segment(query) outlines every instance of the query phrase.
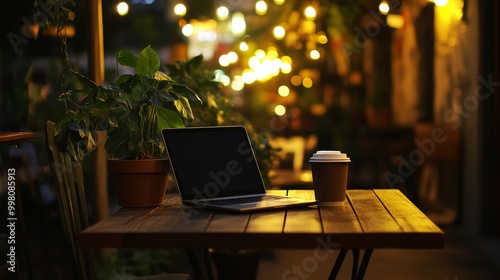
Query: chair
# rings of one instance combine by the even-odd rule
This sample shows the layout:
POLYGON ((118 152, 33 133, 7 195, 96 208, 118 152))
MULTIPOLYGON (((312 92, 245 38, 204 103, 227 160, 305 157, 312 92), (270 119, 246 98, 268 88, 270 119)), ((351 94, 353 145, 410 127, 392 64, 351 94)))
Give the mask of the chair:
POLYGON ((307 137, 300 136, 282 137, 275 137, 273 140, 273 146, 280 149, 279 155, 280 159, 280 162, 274 164, 283 168, 283 162, 287 160, 288 156, 291 155, 291 167, 293 171, 298 172, 303 171, 303 166, 305 159, 305 154, 312 154, 312 152, 316 146, 317 142, 317 135, 311 135, 307 137))
MULTIPOLYGON (((96 279, 96 270, 90 254, 87 250, 83 250, 76 245, 77 234, 84 229, 89 226, 89 222, 83 175, 83 171, 82 166, 73 162, 68 155, 59 151, 55 143, 54 134, 55 125, 52 121, 47 121, 46 126, 46 139, 51 169, 55 180, 57 197, 63 227, 67 242, 65 248, 69 248, 71 252, 71 260, 73 279, 96 279)), ((164 274, 160 275, 135 277, 134 279, 177 280, 190 279, 190 275, 186 274, 164 274)))
POLYGON ((94 273, 88 253, 76 246, 76 238, 78 233, 89 225, 88 213, 83 180, 83 173, 82 166, 73 162, 68 155, 60 152, 55 144, 54 135, 55 124, 49 120, 46 125, 46 137, 50 166, 55 180, 57 190, 56 191, 63 228, 67 241, 68 248, 70 248, 72 260, 72 269, 75 279, 90 279, 94 273))

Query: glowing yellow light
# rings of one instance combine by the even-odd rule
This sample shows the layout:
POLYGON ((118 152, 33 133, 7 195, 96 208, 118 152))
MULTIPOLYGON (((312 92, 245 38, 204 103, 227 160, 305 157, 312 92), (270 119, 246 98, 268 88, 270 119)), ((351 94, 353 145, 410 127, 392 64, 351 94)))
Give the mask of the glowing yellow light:
POLYGON ((232 31, 233 35, 237 36, 242 36, 246 31, 246 22, 243 13, 239 12, 235 12, 232 17, 231 26, 232 31))
POLYGON ((189 37, 193 34, 194 30, 194 29, 193 25, 189 24, 187 24, 182 27, 182 34, 187 37, 189 37))
POLYGON ((186 14, 187 10, 186 6, 184 4, 180 3, 176 5, 175 4, 174 11, 175 15, 180 16, 184 16, 186 14))
POLYGON ((272 62, 273 68, 275 68, 279 71, 282 66, 283 63, 282 63, 281 59, 277 58, 273 59, 272 62))
POLYGON ((310 20, 314 20, 316 17, 316 11, 314 7, 313 6, 309 6, 304 10, 304 14, 306 18, 310 20))
POLYGON ((256 79, 256 75, 254 71, 250 69, 245 69, 242 74, 242 81, 246 84, 250 84, 254 83, 256 79))
POLYGON ((118 14, 122 16, 126 15, 128 13, 129 9, 129 7, 127 3, 125 2, 119 2, 121 3, 117 4, 116 9, 118 14))
POLYGON ((236 75, 231 83, 231 88, 235 91, 241 91, 244 87, 244 83, 241 76, 236 75))
POLYGON ((379 11, 383 14, 385 15, 389 13, 390 9, 389 5, 388 5, 387 1, 382 1, 379 5, 379 11))
POLYGON ((292 60, 290 56, 286 56, 286 55, 281 58, 282 62, 291 64, 292 62, 292 60))
POLYGON ((260 68, 260 60, 255 56, 253 56, 249 59, 248 63, 249 67, 254 70, 256 71, 257 70, 260 68))
POLYGON ((265 1, 261 0, 259 1, 257 1, 255 5, 255 10, 258 15, 265 15, 267 12, 267 3, 265 1))
POLYGON ((306 88, 311 88, 313 86, 313 82, 311 78, 306 77, 306 79, 305 77, 302 81, 302 85, 306 88))
POLYGON ((239 49, 242 51, 248 51, 249 47, 247 43, 245 42, 241 42, 239 45, 239 49))
POLYGON ((281 85, 278 89, 278 94, 283 97, 287 97, 290 93, 290 89, 285 85, 281 85))
POLYGON ((257 49, 255 52, 255 56, 260 59, 264 59, 266 56, 266 55, 265 51, 261 49, 257 49))
POLYGON ((291 81, 292 85, 297 86, 301 85, 302 83, 302 78, 300 76, 296 75, 295 75, 291 77, 291 81))
POLYGON ((230 57, 229 59, 228 55, 224 54, 219 57, 219 64, 224 67, 228 66, 230 63, 230 57))
POLYGON ((234 52, 232 51, 227 54, 227 55, 230 63, 234 63, 238 61, 238 55, 234 52))
POLYGON ((403 16, 394 14, 389 14, 387 17, 387 25, 393 28, 397 28, 398 29, 402 28, 404 24, 404 20, 403 16))
POLYGON ((292 71, 292 67, 290 63, 286 62, 283 62, 282 60, 281 67, 281 72, 284 74, 288 74, 292 71))
POLYGON ((228 8, 224 6, 220 6, 216 11, 217 17, 219 20, 226 20, 228 18, 229 12, 228 8))
POLYGON ((326 44, 328 41, 328 39, 324 32, 320 32, 319 34, 318 32, 317 41, 321 44, 326 44))
POLYGON ((281 67, 281 61, 278 59, 274 59, 276 60, 271 61, 271 65, 272 65, 270 69, 271 69, 271 74, 272 76, 276 76, 279 75, 281 67))
POLYGON ((226 75, 222 75, 224 76, 221 76, 219 80, 220 80, 220 81, 224 86, 228 86, 230 83, 230 78, 226 75))
POLYGON ((309 54, 310 58, 314 60, 316 60, 320 58, 320 54, 318 50, 311 50, 309 54))
POLYGON ((277 59, 278 57, 278 52, 275 47, 270 47, 269 49, 268 47, 267 53, 267 57, 272 60, 277 59))
POLYGON ((286 110, 285 106, 281 105, 276 105, 278 106, 275 106, 274 110, 276 115, 281 116, 285 115, 286 111, 286 110))
POLYGON ((435 5, 439 7, 442 7, 448 4, 448 0, 434 0, 435 5))
POLYGON ((285 2, 285 0, 274 0, 274 3, 277 5, 283 5, 285 2))
POLYGON ((273 30, 273 35, 275 39, 279 40, 283 39, 286 34, 286 33, 285 29, 281 26, 276 26, 273 30))

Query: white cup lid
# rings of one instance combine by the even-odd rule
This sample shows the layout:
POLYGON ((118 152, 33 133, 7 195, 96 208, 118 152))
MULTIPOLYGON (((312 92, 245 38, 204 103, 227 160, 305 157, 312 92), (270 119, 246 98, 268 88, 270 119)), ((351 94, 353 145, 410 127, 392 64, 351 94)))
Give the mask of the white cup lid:
POLYGON ((350 162, 350 160, 345 153, 341 153, 340 151, 320 150, 321 151, 316 151, 310 158, 309 162, 350 162))

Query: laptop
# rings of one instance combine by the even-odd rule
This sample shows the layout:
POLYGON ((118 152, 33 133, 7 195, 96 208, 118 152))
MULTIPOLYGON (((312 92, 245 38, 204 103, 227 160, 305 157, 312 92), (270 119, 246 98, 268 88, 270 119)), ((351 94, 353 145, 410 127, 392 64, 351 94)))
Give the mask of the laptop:
POLYGON ((317 201, 291 197, 267 194, 249 137, 244 126, 211 126, 205 127, 167 128, 161 130, 172 169, 183 203, 201 209, 214 209, 235 212, 246 212, 280 208, 304 206, 315 204, 317 201))

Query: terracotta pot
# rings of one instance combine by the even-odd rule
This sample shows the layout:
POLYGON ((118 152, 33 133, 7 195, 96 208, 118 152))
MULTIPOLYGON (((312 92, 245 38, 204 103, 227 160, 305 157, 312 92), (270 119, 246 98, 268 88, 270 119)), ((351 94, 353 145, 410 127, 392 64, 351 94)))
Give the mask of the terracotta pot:
POLYGON ((108 159, 108 172, 113 183, 116 187, 118 204, 122 207, 144 207, 161 205, 163 203, 168 181, 169 171, 168 159, 129 160, 113 159, 108 159))

